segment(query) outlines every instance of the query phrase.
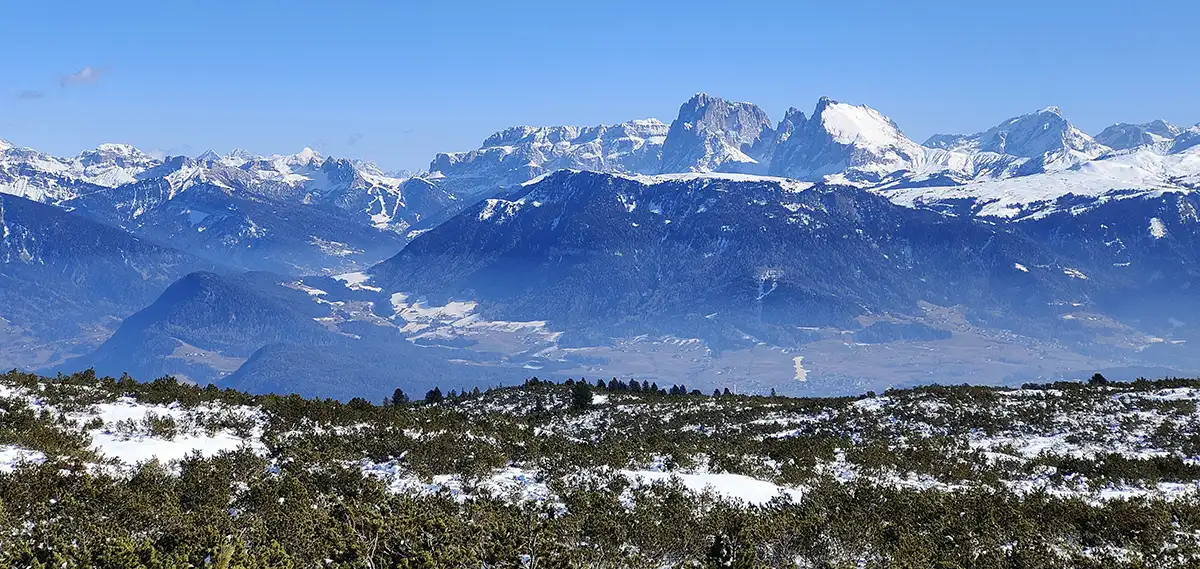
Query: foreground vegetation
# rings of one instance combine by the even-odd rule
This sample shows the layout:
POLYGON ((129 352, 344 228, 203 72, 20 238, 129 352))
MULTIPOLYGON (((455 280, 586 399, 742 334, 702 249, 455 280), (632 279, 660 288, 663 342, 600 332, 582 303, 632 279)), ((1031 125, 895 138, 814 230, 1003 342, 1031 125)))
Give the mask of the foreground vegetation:
POLYGON ((0 376, 0 456, 24 453, 0 473, 0 566, 25 567, 912 567, 1105 567, 1194 567, 1200 565, 1198 381, 1029 385, 1021 390, 969 387, 929 387, 854 398, 819 399, 703 394, 680 387, 530 383, 523 386, 409 402, 399 391, 387 405, 244 393, 183 385, 167 378, 145 383, 84 373, 50 379, 12 372, 0 376), (138 460, 146 450, 188 450, 180 460, 138 460), (749 488, 777 489, 775 496, 755 497, 749 488))

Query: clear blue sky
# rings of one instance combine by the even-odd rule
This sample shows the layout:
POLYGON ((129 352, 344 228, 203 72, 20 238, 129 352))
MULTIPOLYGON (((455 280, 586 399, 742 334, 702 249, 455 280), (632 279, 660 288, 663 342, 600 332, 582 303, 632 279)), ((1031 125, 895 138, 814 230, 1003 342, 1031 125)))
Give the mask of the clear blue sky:
POLYGON ((239 147, 262 153, 295 152, 307 144, 331 154, 371 159, 388 168, 423 168, 436 151, 471 149, 493 131, 515 124, 596 124, 653 116, 669 122, 682 102, 697 91, 760 104, 776 121, 790 105, 809 112, 820 95, 879 108, 918 142, 935 132, 977 132, 1012 116, 1055 103, 1079 127, 1093 133, 1113 122, 1143 122, 1159 117, 1188 125, 1200 121, 1200 49, 1196 40, 1200 2, 1055 1, 773 2, 644 1, 432 2, 112 1, 0 0, 0 138, 57 154, 72 154, 102 142, 127 142, 145 149, 191 154, 239 147))

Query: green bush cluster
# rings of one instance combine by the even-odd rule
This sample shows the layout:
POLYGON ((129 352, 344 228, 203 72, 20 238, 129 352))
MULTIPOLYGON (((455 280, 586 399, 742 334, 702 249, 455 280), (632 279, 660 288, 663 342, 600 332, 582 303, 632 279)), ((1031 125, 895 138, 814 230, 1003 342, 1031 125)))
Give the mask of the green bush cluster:
POLYGON ((447 394, 437 401, 407 402, 401 389, 387 405, 240 392, 189 385, 166 378, 144 383, 85 372, 51 379, 10 371, 0 383, 23 393, 0 399, 0 444, 38 450, 48 459, 0 474, 0 567, 606 567, 1128 568, 1200 566, 1200 501, 1194 496, 1099 501, 1039 491, 1016 492, 1005 481, 1041 477, 1056 485, 1084 479, 1092 486, 1199 482, 1195 401, 1157 396, 1164 389, 1200 386, 1181 380, 1029 386, 1019 393, 997 388, 936 386, 888 391, 880 397, 800 398, 734 395, 711 397, 676 386, 635 390, 575 380, 566 385, 538 380, 519 387, 447 394), (124 397, 148 404, 179 406, 183 420, 152 413, 138 423, 105 426, 166 440, 199 428, 259 438, 264 448, 188 458, 170 466, 151 462, 129 469, 101 468, 88 433, 102 426, 86 418, 88 406, 124 397), (744 474, 797 489, 802 497, 751 505, 688 490, 679 481, 637 486, 618 471, 651 468, 744 474), (970 437, 1056 433, 1078 445, 1099 448, 1141 432, 1154 452, 1141 457, 1112 452, 1023 456, 1013 447, 992 448, 999 460, 970 445, 970 437), (422 482, 454 474, 467 494, 446 491, 396 492, 361 468, 364 462, 392 465, 422 482), (509 465, 533 473, 549 488, 549 497, 521 500, 489 494, 484 480, 509 465), (931 489, 887 482, 912 474, 942 485, 931 489), (827 471, 834 464, 858 474, 845 481, 827 471))

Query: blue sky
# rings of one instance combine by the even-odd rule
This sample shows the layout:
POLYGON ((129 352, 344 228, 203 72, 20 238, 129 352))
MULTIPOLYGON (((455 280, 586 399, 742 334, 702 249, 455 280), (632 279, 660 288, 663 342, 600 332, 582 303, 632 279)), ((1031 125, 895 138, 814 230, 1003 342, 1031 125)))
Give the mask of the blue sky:
POLYGON ((492 131, 516 124, 597 124, 652 116, 670 122, 682 102, 696 91, 758 103, 777 121, 790 105, 809 112, 820 95, 873 106, 891 117, 918 142, 935 132, 975 132, 1013 116, 1054 104, 1082 129, 1094 133, 1113 122, 1144 122, 1158 117, 1188 125, 1200 121, 1200 50, 1194 38, 1200 2, 961 2, 799 2, 615 1, 595 2, 270 2, 0 1, 0 138, 57 154, 72 154, 102 142, 127 142, 144 149, 188 154, 239 147, 262 153, 294 152, 308 145, 330 154, 371 159, 388 168, 424 168, 435 152, 475 148, 492 131))

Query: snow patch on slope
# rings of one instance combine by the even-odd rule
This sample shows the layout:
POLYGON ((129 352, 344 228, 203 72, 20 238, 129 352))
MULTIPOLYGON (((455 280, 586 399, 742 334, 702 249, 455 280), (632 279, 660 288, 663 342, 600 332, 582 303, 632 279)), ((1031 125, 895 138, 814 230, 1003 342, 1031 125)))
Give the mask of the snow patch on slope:
POLYGON ((1166 228, 1162 220, 1158 216, 1150 219, 1149 232, 1152 237, 1156 239, 1161 239, 1167 236, 1166 228))

